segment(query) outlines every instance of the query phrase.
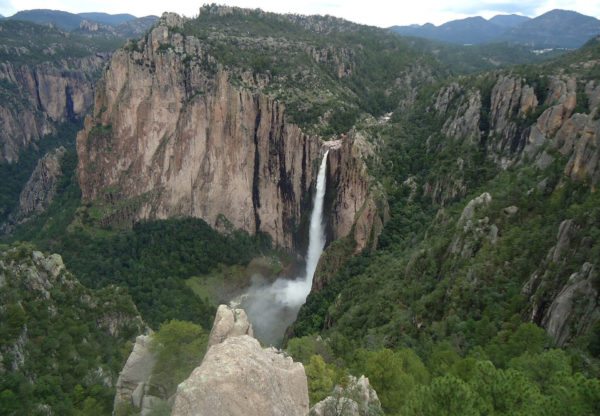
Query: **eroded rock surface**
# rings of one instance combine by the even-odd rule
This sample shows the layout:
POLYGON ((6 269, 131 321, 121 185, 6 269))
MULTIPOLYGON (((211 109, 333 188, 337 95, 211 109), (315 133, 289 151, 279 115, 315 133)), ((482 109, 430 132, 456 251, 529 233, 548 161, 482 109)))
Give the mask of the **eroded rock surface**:
POLYGON ((243 323, 243 315, 237 310, 221 305, 215 321, 216 328, 211 333, 211 341, 223 340, 211 345, 202 362, 185 381, 178 386, 171 416, 214 415, 245 416, 307 416, 309 409, 308 388, 304 367, 274 348, 262 348, 257 340, 246 334, 240 335, 239 332, 247 331, 248 325, 235 326, 235 322, 243 323), (238 311, 238 319, 232 322, 234 311, 238 311), (242 327, 244 331, 236 330, 242 327))
POLYGON ((208 347, 218 344, 230 337, 245 335, 253 336, 253 331, 252 326, 247 317, 246 312, 242 309, 237 309, 224 305, 220 305, 218 308, 208 342, 208 347))
MULTIPOLYGON (((171 15, 165 15, 158 26, 132 48, 116 51, 98 86, 93 117, 89 117, 77 140, 79 161, 78 172, 84 202, 98 201, 110 206, 101 222, 107 224, 129 224, 142 219, 161 219, 176 216, 198 217, 217 228, 224 222, 252 233, 265 232, 280 246, 292 248, 302 244, 300 229, 303 215, 310 209, 319 162, 324 152, 322 139, 304 133, 299 127, 286 121, 284 105, 261 92, 263 81, 250 77, 251 89, 233 86, 228 71, 220 69, 213 73, 205 68, 216 60, 207 53, 200 39, 181 35, 176 27, 180 22, 171 15)), ((337 192, 331 220, 333 238, 347 235, 357 219, 364 225, 355 229, 358 246, 364 247, 371 238, 372 230, 381 227, 365 224, 376 220, 374 199, 363 161, 355 161, 354 140, 349 136, 345 145, 330 153, 329 183, 337 192)))

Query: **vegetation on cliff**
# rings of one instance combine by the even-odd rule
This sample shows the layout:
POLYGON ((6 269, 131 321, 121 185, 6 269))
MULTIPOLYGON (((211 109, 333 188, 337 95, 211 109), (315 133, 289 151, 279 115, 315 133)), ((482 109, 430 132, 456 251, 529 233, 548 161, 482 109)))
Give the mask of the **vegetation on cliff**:
MULTIPOLYGON (((289 335, 288 353, 306 364, 312 403, 328 395, 335 384, 343 384, 347 374, 366 374, 377 391, 387 414, 409 415, 432 414, 596 414, 600 412, 600 327, 598 310, 600 238, 597 154, 600 84, 598 40, 592 40, 579 51, 543 65, 525 66, 467 76, 450 75, 434 57, 417 49, 416 42, 336 19, 290 16, 207 6, 199 16, 171 29, 177 33, 197 37, 212 59, 202 60, 207 75, 225 68, 238 87, 261 91, 286 104, 288 117, 308 130, 330 137, 354 128, 369 139, 374 151, 367 164, 388 198, 391 217, 380 236, 377 250, 356 255, 343 241, 332 244, 317 275, 319 290, 310 295, 289 335), (392 111, 390 119, 378 117, 392 111)), ((98 205, 80 206, 80 193, 74 175, 65 175, 61 191, 48 212, 15 232, 11 239, 29 240, 46 250, 61 253, 67 265, 85 285, 100 291, 114 285, 126 287, 146 322, 155 329, 170 319, 187 320, 208 328, 215 311, 211 301, 193 294, 185 279, 199 279, 224 265, 244 265, 270 248, 266 240, 239 232, 219 234, 199 219, 177 219, 140 223, 127 230, 98 227, 98 205)), ((178 51, 167 43, 156 50, 165 60, 178 51)), ((22 397, 13 384, 1 398, 22 397)), ((3 203, 8 207, 18 188, 14 185, 3 203)), ((134 56, 142 43, 130 43, 126 50, 134 56)), ((8 322, 22 323, 23 315, 17 312, 8 322)), ((201 60, 191 57, 181 62, 198 66, 201 60)), ((167 391, 177 383, 165 376, 167 391)), ((202 333, 195 326, 181 332, 202 333)))

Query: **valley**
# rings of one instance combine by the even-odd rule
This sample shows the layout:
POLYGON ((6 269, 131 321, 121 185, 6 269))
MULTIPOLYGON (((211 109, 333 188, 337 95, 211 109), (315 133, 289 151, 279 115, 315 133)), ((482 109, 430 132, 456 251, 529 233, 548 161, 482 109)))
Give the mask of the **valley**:
MULTIPOLYGON (((58 28, 15 19, 0 20, 0 175, 0 414, 131 415, 191 415, 195 411, 237 413, 226 406, 252 407, 252 399, 237 401, 246 387, 236 368, 243 368, 262 380, 276 380, 290 400, 282 400, 277 390, 250 390, 287 414, 331 415, 331 406, 354 402, 355 415, 591 415, 600 413, 600 221, 597 189, 600 171, 600 32, 568 51, 540 57, 524 46, 464 46, 408 37, 330 16, 304 16, 205 4, 194 18, 168 13, 150 21, 122 15, 51 15, 58 28), (121 32, 121 19, 147 25, 138 32, 121 32), (239 393, 222 396, 219 374, 239 393), (92 32, 82 19, 105 19, 92 32), (212 393, 194 400, 196 387, 212 393)), ((46 12, 28 15, 48 19, 46 12)))

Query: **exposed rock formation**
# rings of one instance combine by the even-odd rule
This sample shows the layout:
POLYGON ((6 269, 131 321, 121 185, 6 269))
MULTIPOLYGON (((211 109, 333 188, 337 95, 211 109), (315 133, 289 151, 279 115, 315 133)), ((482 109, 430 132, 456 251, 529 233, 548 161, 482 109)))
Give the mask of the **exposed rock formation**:
MULTIPOLYGON (((205 356, 201 365, 194 370, 187 380, 180 384, 177 391, 171 416, 214 415, 247 416, 305 416, 308 412, 308 390, 305 372, 301 363, 294 363, 292 359, 273 348, 262 349, 257 340, 248 335, 237 335, 237 331, 226 331, 233 326, 224 323, 236 311, 222 305, 218 308, 225 319, 215 319, 215 324, 221 327, 211 333, 211 341, 214 333, 227 333, 228 337, 221 342, 211 346, 205 356)), ((239 323, 244 323, 241 313, 237 310, 240 316, 239 323)))
MULTIPOLYGON (((0 320, 3 324, 3 341, 0 347, 0 354, 3 358, 1 373, 9 377, 19 377, 23 379, 23 386, 33 389, 37 380, 47 377, 60 377, 62 372, 80 377, 77 382, 86 388, 92 385, 114 386, 117 376, 106 360, 118 359, 117 352, 133 334, 142 332, 144 325, 126 291, 115 287, 107 287, 97 291, 86 288, 67 270, 60 255, 56 254, 48 255, 33 250, 26 244, 0 248, 0 320), (43 355, 39 349, 40 338, 56 340, 52 343, 46 342, 43 355), (78 335, 65 338, 66 328, 70 331, 77 331, 78 335), (68 351, 68 358, 63 354, 68 351)), ((50 414, 58 414, 62 411, 46 406, 50 414)))
POLYGON ((143 409, 142 414, 147 414, 152 407, 153 396, 148 394, 149 382, 156 360, 154 353, 150 350, 151 335, 140 335, 136 339, 133 349, 119 375, 116 385, 116 391, 114 403, 114 410, 117 415, 121 409, 127 408, 130 405, 137 409, 143 409))
POLYGON ((107 60, 107 56, 100 55, 85 58, 64 60, 59 63, 43 63, 36 65, 14 65, 9 62, 0 62, 0 81, 4 83, 1 88, 4 98, 0 105, 0 123, 3 127, 0 131, 0 162, 16 162, 19 151, 46 135, 55 131, 56 124, 83 117, 89 110, 93 102, 95 77, 107 60))
MULTIPOLYGON (((539 102, 534 89, 525 80, 511 76, 500 76, 491 90, 488 131, 485 144, 488 156, 504 169, 527 160, 532 161, 542 170, 556 159, 548 149, 556 150, 568 159, 563 172, 573 180, 588 181, 594 186, 600 181, 600 123, 598 115, 600 100, 600 85, 590 80, 578 97, 577 79, 573 76, 545 76, 548 87, 543 102, 539 102), (587 103, 586 113, 576 113, 577 104, 582 101, 587 103), (536 111, 542 113, 535 118, 536 111)), ((445 120, 441 131, 448 137, 463 142, 475 143, 479 135, 481 100, 477 100, 477 93, 464 91, 463 87, 455 82, 439 91, 432 109, 445 120)), ((429 184, 424 193, 435 196, 450 184, 429 184)))
POLYGON ((220 305, 218 308, 209 338, 208 345, 209 349, 213 345, 219 344, 228 338, 237 336, 246 335, 253 337, 253 331, 251 323, 249 322, 246 314, 243 309, 235 309, 225 305, 220 305))
POLYGON ((579 272, 573 273, 561 291, 551 304, 542 322, 542 324, 558 345, 564 345, 570 338, 585 333, 591 324, 600 318, 600 310, 598 302, 598 293, 593 283, 598 280, 597 273, 593 265, 585 262, 579 272))
POLYGON ((30 178, 21 192, 19 199, 19 206, 16 215, 17 222, 34 214, 38 214, 44 212, 48 207, 52 201, 55 195, 58 182, 62 176, 61 161, 66 152, 65 148, 61 146, 53 151, 48 153, 39 161, 30 178))
POLYGON ((491 195, 486 192, 468 202, 457 223, 457 231, 449 250, 453 254, 460 254, 461 257, 468 258, 473 255, 484 240, 488 241, 492 244, 496 244, 498 233, 498 227, 494 224, 490 224, 490 219, 486 216, 479 218, 478 212, 491 204, 492 199, 491 195))
POLYGON ((597 288, 598 276, 595 266, 591 263, 585 261, 579 270, 573 273, 565 275, 569 261, 577 253, 581 251, 582 247, 588 244, 580 235, 579 228, 573 220, 565 220, 560 225, 557 237, 557 243, 550 250, 545 259, 523 288, 523 293, 530 298, 531 321, 539 324, 545 328, 552 337, 558 346, 565 346, 571 339, 587 332, 591 326, 600 319, 600 307, 597 288))
MULTIPOLYGON (((98 87, 93 117, 88 118, 77 139, 79 160, 78 172, 84 202, 97 201, 109 205, 103 223, 130 223, 142 219, 181 216, 200 217, 216 228, 223 221, 251 233, 262 232, 269 234, 275 243, 290 248, 302 244, 301 224, 303 215, 311 207, 311 194, 322 152, 322 141, 317 137, 307 135, 285 119, 285 106, 260 92, 260 83, 253 79, 255 91, 233 87, 227 72, 220 69, 215 74, 205 68, 216 60, 206 53, 200 40, 190 36, 185 37, 172 27, 181 27, 183 20, 172 14, 166 14, 148 36, 133 47, 116 52, 98 87)), ((371 195, 369 180, 360 161, 352 161, 353 140, 338 149, 342 154, 329 153, 331 160, 337 161, 329 171, 334 180, 329 183, 339 191, 333 210, 336 214, 331 220, 334 238, 347 235, 356 219, 363 215, 362 224, 374 218, 375 204, 371 195)), ((355 230, 359 246, 363 247, 370 238, 372 226, 364 224, 355 230)))
POLYGON ((346 387, 336 386, 333 395, 329 396, 312 407, 309 414, 311 416, 374 416, 383 415, 380 402, 376 392, 370 384, 368 378, 361 376, 358 380, 355 376, 350 376, 346 387))

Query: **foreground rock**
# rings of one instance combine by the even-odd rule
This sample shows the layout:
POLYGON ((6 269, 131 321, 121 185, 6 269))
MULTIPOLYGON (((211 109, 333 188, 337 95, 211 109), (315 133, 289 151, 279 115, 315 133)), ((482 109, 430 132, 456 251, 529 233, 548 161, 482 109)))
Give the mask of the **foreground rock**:
POLYGON ((235 309, 221 304, 218 308, 208 342, 208 347, 218 344, 231 337, 246 335, 253 337, 253 330, 252 326, 248 320, 246 313, 243 309, 235 309))
POLYGON ((219 343, 213 344, 209 349, 201 365, 195 369, 187 379, 179 385, 174 402, 172 416, 213 415, 244 416, 307 416, 309 409, 307 381, 303 365, 295 362, 274 348, 263 349, 257 340, 248 335, 239 335, 237 328, 246 328, 244 332, 252 333, 243 310, 230 308, 221 305, 211 335, 211 342, 226 337, 219 343), (238 318, 232 326, 229 319, 236 314, 238 318))
MULTIPOLYGON (((136 339, 133 349, 125 365, 119 375, 116 386, 116 392, 114 404, 114 411, 118 416, 125 409, 132 407, 139 409, 151 409, 151 405, 155 398, 147 393, 150 386, 150 378, 156 362, 156 358, 150 347, 151 341, 151 335, 140 335, 136 339)), ((148 412, 142 411, 142 416, 148 412)))

